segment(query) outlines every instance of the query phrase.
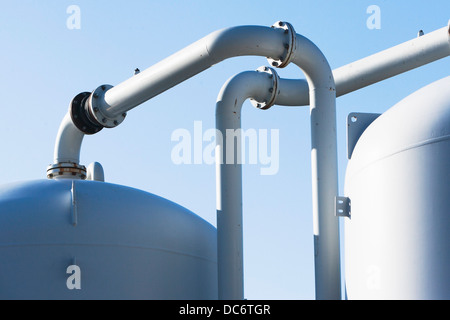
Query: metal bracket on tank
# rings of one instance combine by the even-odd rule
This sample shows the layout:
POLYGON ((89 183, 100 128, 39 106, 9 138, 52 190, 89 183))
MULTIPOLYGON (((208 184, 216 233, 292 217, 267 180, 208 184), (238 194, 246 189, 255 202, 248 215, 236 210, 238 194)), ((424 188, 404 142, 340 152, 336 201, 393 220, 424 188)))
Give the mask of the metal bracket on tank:
POLYGON ((372 113, 361 113, 353 112, 348 115, 347 120, 347 155, 348 159, 351 159, 352 154, 355 147, 360 137, 366 129, 374 120, 378 118, 382 114, 372 113))
POLYGON ((351 216, 351 203, 350 198, 346 197, 338 196, 335 199, 335 215, 338 217, 346 217, 350 218, 351 216))

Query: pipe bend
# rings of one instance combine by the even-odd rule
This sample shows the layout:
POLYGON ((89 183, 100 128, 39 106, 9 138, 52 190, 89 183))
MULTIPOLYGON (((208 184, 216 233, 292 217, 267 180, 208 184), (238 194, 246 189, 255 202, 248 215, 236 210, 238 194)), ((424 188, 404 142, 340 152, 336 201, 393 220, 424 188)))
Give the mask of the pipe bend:
POLYGON ((264 26, 237 26, 216 31, 205 37, 204 39, 207 51, 211 59, 216 63, 220 62, 226 59, 233 57, 252 55, 273 58, 277 58, 284 53, 284 39, 282 31, 264 26))
POLYGON ((263 98, 273 83, 268 74, 255 71, 245 71, 234 76, 227 80, 219 92, 216 104, 216 193, 218 255, 218 284, 219 288, 218 295, 221 300, 236 299, 240 300, 244 298, 243 273, 243 253, 242 212, 242 179, 241 156, 234 144, 234 139, 240 140, 241 116, 241 111, 244 101, 249 98, 263 98))
POLYGON ((59 130, 57 134, 55 146, 54 151, 54 163, 74 163, 78 164, 80 157, 80 152, 82 141, 84 137, 84 133, 79 130, 73 123, 71 117, 68 112, 64 117, 60 125, 59 130))
MULTIPOLYGON (((279 29, 262 26, 237 26, 216 31, 198 41, 203 42, 208 53, 208 58, 215 64, 232 57, 245 56, 261 56, 271 59, 277 59, 285 53, 286 49, 286 40, 283 30, 279 29)), ((315 86, 335 87, 332 71, 325 56, 315 44, 307 38, 299 34, 295 34, 296 38, 296 45, 293 51, 292 62, 302 69, 315 86)))
POLYGON ((296 38, 297 47, 294 52, 294 56, 292 59, 292 63, 296 64, 304 73, 310 89, 311 90, 318 88, 325 88, 335 92, 335 83, 332 70, 326 58, 320 49, 311 41, 307 38, 297 33, 296 38))
POLYGON ((251 98, 257 101, 263 101, 266 97, 270 90, 273 82, 267 73, 264 73, 256 71, 244 71, 228 79, 222 87, 218 95, 216 103, 216 117, 225 114, 223 113, 234 112, 240 114, 244 101, 251 98))
POLYGON ((54 157, 53 164, 47 168, 47 177, 50 179, 84 179, 86 176, 86 168, 79 164, 81 145, 85 134, 78 129, 74 124, 71 117, 70 112, 68 112, 63 119, 60 125, 57 136, 54 151, 54 157))

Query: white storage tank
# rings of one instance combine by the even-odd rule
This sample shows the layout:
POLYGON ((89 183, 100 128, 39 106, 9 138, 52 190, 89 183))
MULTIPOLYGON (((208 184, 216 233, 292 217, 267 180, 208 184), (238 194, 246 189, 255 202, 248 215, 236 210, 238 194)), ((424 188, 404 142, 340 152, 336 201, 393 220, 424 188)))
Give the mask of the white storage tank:
POLYGON ((105 182, 63 179, 65 180, 41 180, 0 186, 0 299, 217 299, 217 274, 216 229, 210 224, 186 209, 170 201, 146 192, 105 182))
POLYGON ((348 299, 450 299, 450 76, 425 87, 409 96, 380 116, 367 128, 358 140, 348 165, 345 181, 345 195, 351 200, 351 217, 345 219, 345 265, 346 291, 348 299))

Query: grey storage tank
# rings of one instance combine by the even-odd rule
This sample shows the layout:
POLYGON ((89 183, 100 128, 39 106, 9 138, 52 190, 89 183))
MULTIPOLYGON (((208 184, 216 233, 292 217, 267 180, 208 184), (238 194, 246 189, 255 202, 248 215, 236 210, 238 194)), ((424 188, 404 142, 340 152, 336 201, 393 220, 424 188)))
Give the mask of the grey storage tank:
POLYGON ((0 299, 217 299, 217 274, 216 229, 210 224, 188 210, 170 201, 144 191, 109 183, 85 180, 57 179, 8 184, 0 187, 0 299))
POLYGON ((450 108, 450 77, 446 77, 413 93, 373 121, 360 137, 349 160, 345 181, 345 194, 351 201, 351 217, 345 220, 345 260, 346 290, 348 299, 450 299, 450 108))

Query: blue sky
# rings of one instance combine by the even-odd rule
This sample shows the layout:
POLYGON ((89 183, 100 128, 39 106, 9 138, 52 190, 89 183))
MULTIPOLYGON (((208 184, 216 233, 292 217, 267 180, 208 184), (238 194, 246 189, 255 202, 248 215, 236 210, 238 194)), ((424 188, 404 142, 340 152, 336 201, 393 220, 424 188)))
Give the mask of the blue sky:
MULTIPOLYGON (((52 162, 56 133, 71 100, 77 93, 93 90, 103 84, 116 85, 132 76, 135 68, 144 69, 197 40, 218 29, 239 25, 270 25, 279 20, 289 21, 297 32, 309 38, 323 51, 333 69, 414 38, 421 28, 426 33, 446 26, 450 16, 450 2, 446 0, 421 1, 289 0, 279 3, 271 1, 208 1, 204 0, 140 1, 91 1, 83 0, 61 1, 2 0, 0 14, 0 83, 2 90, 0 128, 0 183, 27 180, 44 179, 47 165, 52 162), (370 16, 366 11, 371 4, 380 7, 380 29, 369 29, 365 23, 370 16), (68 29, 66 23, 70 15, 66 11, 71 4, 80 7, 80 29, 68 29)), ((276 175, 260 175, 260 165, 245 165, 243 169, 244 197, 244 244, 245 296, 249 299, 314 299, 313 249, 311 195, 309 107, 274 107, 266 111, 257 110, 247 101, 243 106, 242 128, 277 129, 280 137, 279 170, 276 175)), ((169 90, 129 112, 125 121, 115 129, 105 129, 96 135, 86 137, 82 146, 81 163, 87 165, 96 160, 104 166, 106 181, 138 188, 164 197, 185 206, 215 226, 215 166, 206 164, 176 165, 171 159, 171 152, 176 143, 171 140, 171 133, 180 128, 193 132, 195 121, 202 121, 203 130, 214 128, 216 98, 224 82, 235 74, 267 65, 266 59, 259 57, 241 57, 227 60, 169 90)), ((346 159, 346 116, 354 111, 381 113, 414 91, 434 81, 449 75, 450 62, 447 58, 337 99, 340 193, 343 194, 346 159)), ((284 78, 304 78, 303 74, 294 65, 278 71, 284 78)))

